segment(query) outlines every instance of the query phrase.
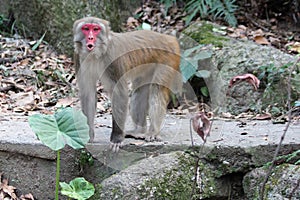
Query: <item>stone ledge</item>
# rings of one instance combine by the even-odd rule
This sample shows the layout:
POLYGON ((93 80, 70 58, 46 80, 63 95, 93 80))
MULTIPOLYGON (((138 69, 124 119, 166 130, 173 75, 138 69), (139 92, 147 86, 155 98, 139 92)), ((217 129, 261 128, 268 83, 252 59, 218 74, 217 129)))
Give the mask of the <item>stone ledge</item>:
MULTIPOLYGON (((148 143, 142 140, 125 139, 124 145, 118 154, 112 153, 109 149, 110 144, 109 140, 111 129, 111 115, 105 115, 96 119, 96 142, 92 144, 88 144, 87 148, 91 153, 95 159, 95 166, 84 166, 81 172, 76 163, 76 157, 73 151, 66 151, 62 155, 62 176, 61 181, 69 181, 73 178, 79 175, 83 175, 94 184, 99 183, 114 173, 119 172, 146 158, 157 157, 158 155, 167 154, 177 151, 184 151, 191 147, 190 126, 190 120, 181 116, 167 116, 161 134, 163 142, 158 142, 148 143)), ((0 144, 0 170, 12 180, 13 185, 20 189, 23 193, 32 192, 39 199, 45 199, 53 197, 53 191, 48 188, 53 188, 55 169, 55 153, 38 141, 35 135, 30 128, 26 117, 22 118, 12 118, 11 116, 9 120, 0 120, 1 133, 0 144), (32 181, 37 184, 31 185, 32 181)), ((214 120, 210 138, 209 137, 204 149, 205 155, 216 149, 225 149, 229 151, 236 149, 242 149, 245 155, 252 155, 251 162, 260 165, 271 159, 285 127, 285 124, 279 124, 275 125, 270 121, 255 121, 240 119, 239 121, 229 120, 214 120), (241 121, 246 122, 246 125, 240 127, 241 121)), ((281 150, 282 153, 290 153, 294 150, 300 148, 300 122, 293 122, 289 128, 281 150)), ((197 134, 193 132, 193 138, 196 149, 203 144, 202 140, 197 134)), ((224 155, 222 159, 228 160, 224 155)))

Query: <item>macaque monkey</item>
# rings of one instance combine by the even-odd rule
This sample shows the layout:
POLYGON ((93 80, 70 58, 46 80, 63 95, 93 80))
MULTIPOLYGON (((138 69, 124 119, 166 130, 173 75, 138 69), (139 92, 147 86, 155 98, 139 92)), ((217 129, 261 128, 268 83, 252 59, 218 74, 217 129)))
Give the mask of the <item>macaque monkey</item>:
POLYGON ((125 33, 115 33, 110 30, 109 22, 95 17, 88 17, 75 21, 73 28, 75 52, 74 56, 75 66, 78 81, 81 104, 83 112, 87 117, 90 130, 90 143, 94 138, 94 118, 96 110, 96 89, 97 81, 100 80, 111 99, 112 105, 112 131, 110 139, 113 150, 117 151, 125 137, 124 129, 130 95, 130 114, 135 125, 134 133, 144 133, 146 141, 154 141, 160 139, 159 134, 166 112, 170 91, 176 94, 180 91, 182 82, 179 70, 180 60, 180 50, 179 45, 175 37, 162 34, 151 31, 143 30, 125 33), (149 114, 150 124, 148 132, 146 118, 149 114), (131 85, 130 91, 128 86, 131 85))

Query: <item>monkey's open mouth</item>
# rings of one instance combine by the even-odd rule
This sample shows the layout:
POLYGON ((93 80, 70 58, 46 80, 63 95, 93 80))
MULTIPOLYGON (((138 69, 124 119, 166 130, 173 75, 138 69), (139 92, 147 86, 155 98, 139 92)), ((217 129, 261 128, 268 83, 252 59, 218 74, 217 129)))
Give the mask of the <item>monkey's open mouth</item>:
POLYGON ((90 51, 94 49, 95 46, 92 44, 88 44, 86 45, 88 50, 90 51))

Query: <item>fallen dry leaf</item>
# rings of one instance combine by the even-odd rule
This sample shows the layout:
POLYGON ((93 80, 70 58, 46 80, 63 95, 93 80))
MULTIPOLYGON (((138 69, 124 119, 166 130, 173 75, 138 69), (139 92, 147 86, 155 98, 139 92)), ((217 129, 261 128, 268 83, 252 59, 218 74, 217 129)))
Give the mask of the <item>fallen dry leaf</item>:
POLYGON ((34 200, 34 198, 32 194, 30 192, 29 194, 23 195, 20 196, 20 200, 34 200))
POLYGON ((30 193, 25 195, 21 195, 20 198, 18 198, 15 192, 16 188, 13 186, 8 185, 8 179, 4 178, 3 177, 3 173, 0 173, 0 200, 34 200, 34 198, 32 194, 30 193))
POLYGON ((4 198, 6 196, 8 196, 14 200, 18 198, 17 197, 15 193, 15 189, 16 189, 15 187, 11 186, 8 185, 8 179, 3 178, 3 179, 2 178, 2 174, 0 177, 2 180, 1 182, 0 185, 0 193, 5 193, 3 194, 4 198))
POLYGON ((137 27, 139 23, 138 22, 134 17, 129 17, 127 20, 127 24, 126 24, 128 28, 135 27, 137 27))
POLYGON ((10 96, 12 100, 16 101, 15 106, 19 106, 20 107, 24 106, 28 104, 34 104, 34 96, 32 91, 28 91, 30 92, 23 92, 15 93, 11 93, 10 96))
POLYGON ((262 44, 269 45, 270 43, 266 38, 260 35, 254 37, 254 41, 258 44, 262 44))
POLYGON ((210 131, 212 122, 210 121, 204 112, 200 112, 191 118, 194 131, 197 132, 197 133, 203 140, 205 142, 207 137, 210 135, 210 131))
POLYGON ((231 79, 229 84, 229 88, 230 88, 235 84, 238 82, 242 81, 246 81, 250 83, 254 88, 254 90, 257 90, 259 86, 260 82, 260 81, 255 75, 251 74, 246 74, 242 75, 239 75, 232 78, 231 79))
POLYGON ((227 118, 234 118, 234 117, 231 113, 227 112, 222 112, 221 115, 222 117, 227 118))
POLYGON ((262 114, 255 115, 257 116, 253 119, 262 120, 267 120, 271 119, 272 115, 269 113, 264 113, 262 114))
POLYGON ((76 102, 78 98, 70 97, 65 97, 67 98, 63 98, 59 99, 55 106, 55 107, 59 108, 62 107, 66 107, 70 106, 75 102, 76 102))
POLYGON ((105 107, 103 106, 103 102, 97 102, 97 110, 100 110, 102 112, 106 111, 105 107))
POLYGON ((260 29, 258 29, 253 32, 254 37, 259 36, 263 36, 264 34, 264 32, 260 29))
POLYGON ((300 42, 295 42, 291 47, 291 51, 297 52, 300 53, 300 42))

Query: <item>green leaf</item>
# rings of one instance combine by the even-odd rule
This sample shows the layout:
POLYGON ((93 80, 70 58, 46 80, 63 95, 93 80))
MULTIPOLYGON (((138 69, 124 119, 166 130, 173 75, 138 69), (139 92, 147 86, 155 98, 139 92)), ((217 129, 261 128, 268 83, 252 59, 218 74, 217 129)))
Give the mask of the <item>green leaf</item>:
POLYGON ((145 23, 142 23, 142 29, 145 30, 151 30, 151 25, 147 23, 143 22, 145 23))
POLYGON ((200 90, 203 95, 203 96, 208 97, 209 96, 209 92, 207 87, 205 86, 203 87, 201 87, 200 90))
POLYGON ((46 32, 42 35, 42 36, 36 43, 32 48, 33 51, 36 50, 43 40, 45 36, 46 32))
POLYGON ((280 109, 278 107, 274 106, 271 108, 271 112, 273 115, 277 115, 281 113, 280 109))
POLYGON ((300 107, 300 101, 295 101, 295 107, 300 107))
POLYGON ((201 60, 209 58, 213 57, 212 56, 212 52, 210 51, 201 51, 199 52, 198 52, 196 56, 193 57, 194 60, 201 60))
POLYGON ((200 78, 209 78, 211 73, 210 71, 206 70, 200 70, 196 72, 195 75, 200 78))
POLYGON ((202 47, 203 47, 203 45, 199 45, 194 47, 193 47, 184 51, 183 53, 183 57, 189 57, 192 53, 196 51, 202 47))
POLYGON ((197 69, 197 61, 196 61, 189 59, 181 59, 180 69, 182 74, 183 81, 184 83, 188 81, 195 73, 197 69))
POLYGON ((50 148, 56 151, 63 148, 67 144, 75 149, 83 148, 86 143, 88 142, 89 138, 89 128, 87 124, 87 118, 82 112, 72 108, 68 107, 60 110, 53 115, 36 114, 29 117, 29 122, 30 126, 37 136, 40 141, 44 144, 50 148))
POLYGON ((195 8, 192 13, 188 15, 185 19, 185 22, 188 26, 192 20, 196 15, 199 11, 199 8, 198 10, 196 5, 195 8))
POLYGON ((83 178, 81 177, 79 177, 74 179, 68 184, 64 182, 60 182, 61 192, 63 195, 79 200, 85 200, 89 198, 94 195, 95 191, 94 185, 90 183, 83 178))
POLYGON ((209 58, 212 56, 212 52, 210 51, 198 51, 202 46, 203 45, 199 45, 194 47, 193 47, 184 51, 182 55, 182 57, 180 67, 182 73, 183 81, 186 82, 193 76, 196 75, 200 77, 206 78, 209 77, 210 73, 208 74, 206 70, 200 71, 200 73, 196 73, 196 72, 198 68, 198 61, 201 60, 209 58), (194 52, 197 52, 196 55, 193 55, 194 52))

